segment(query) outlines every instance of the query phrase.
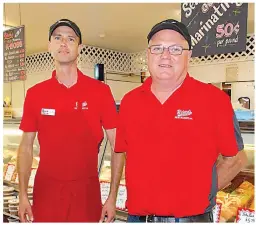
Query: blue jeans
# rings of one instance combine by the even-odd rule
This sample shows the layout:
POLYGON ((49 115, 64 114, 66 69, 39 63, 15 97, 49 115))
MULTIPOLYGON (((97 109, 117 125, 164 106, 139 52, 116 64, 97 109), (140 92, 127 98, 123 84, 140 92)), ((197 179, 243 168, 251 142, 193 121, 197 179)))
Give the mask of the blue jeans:
POLYGON ((138 222, 142 223, 139 219, 140 216, 130 215, 128 213, 127 223, 138 223, 138 222))
MULTIPOLYGON (((176 219, 173 217, 156 217, 150 222, 157 223, 167 223, 165 222, 173 223, 178 222, 183 223, 204 222, 202 223, 209 222, 213 222, 213 217, 212 212, 211 212, 201 215, 185 217, 176 219)), ((140 216, 132 215, 130 215, 128 214, 127 222, 130 223, 142 223, 144 222, 140 220, 140 216)))

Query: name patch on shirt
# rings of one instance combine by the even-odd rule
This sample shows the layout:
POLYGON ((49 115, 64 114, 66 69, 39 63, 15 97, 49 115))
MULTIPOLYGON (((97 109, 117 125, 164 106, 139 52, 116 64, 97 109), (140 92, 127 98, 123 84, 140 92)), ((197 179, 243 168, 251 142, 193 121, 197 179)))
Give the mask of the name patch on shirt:
POLYGON ((50 109, 42 108, 41 113, 41 115, 54 116, 55 116, 55 109, 50 109))

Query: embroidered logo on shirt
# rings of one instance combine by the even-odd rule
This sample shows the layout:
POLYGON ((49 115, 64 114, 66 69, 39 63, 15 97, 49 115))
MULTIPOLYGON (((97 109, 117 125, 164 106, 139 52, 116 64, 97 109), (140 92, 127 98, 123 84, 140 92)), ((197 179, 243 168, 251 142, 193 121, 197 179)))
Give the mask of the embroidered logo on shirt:
MULTIPOLYGON (((87 110, 88 109, 87 102, 85 101, 81 103, 81 109, 83 110, 87 110)), ((77 110, 79 107, 79 103, 77 102, 76 101, 74 109, 77 110)))
POLYGON ((177 116, 176 114, 175 119, 182 119, 189 120, 193 120, 192 115, 192 111, 190 110, 184 110, 178 109, 177 112, 177 116))
POLYGON ((82 110, 88 109, 87 102, 85 100, 82 104, 82 110))

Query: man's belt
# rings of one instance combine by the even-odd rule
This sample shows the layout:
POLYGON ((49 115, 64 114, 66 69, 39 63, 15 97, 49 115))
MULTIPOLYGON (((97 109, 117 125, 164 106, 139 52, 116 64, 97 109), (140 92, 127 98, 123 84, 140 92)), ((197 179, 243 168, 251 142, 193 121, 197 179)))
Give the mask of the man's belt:
POLYGON ((154 215, 140 216, 139 219, 142 222, 152 222, 150 223, 159 222, 196 222, 213 222, 213 217, 212 212, 208 212, 203 214, 193 216, 189 216, 185 217, 177 218, 173 216, 160 216, 154 215))

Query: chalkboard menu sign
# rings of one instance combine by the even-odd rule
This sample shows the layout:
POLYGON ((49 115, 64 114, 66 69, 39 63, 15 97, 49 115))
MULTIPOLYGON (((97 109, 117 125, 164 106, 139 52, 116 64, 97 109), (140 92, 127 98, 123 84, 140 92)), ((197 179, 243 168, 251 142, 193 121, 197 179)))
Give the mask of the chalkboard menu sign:
POLYGON ((3 37, 4 69, 4 80, 5 82, 18 80, 25 80, 26 78, 25 61, 25 43, 24 30, 24 26, 19 26, 21 27, 17 27, 4 31, 3 33, 3 37))
POLYGON ((191 55, 194 57, 209 55, 219 54, 244 51, 246 48, 247 24, 248 8, 248 3, 181 3, 181 22, 185 24, 189 31, 192 41, 193 54, 191 55))

